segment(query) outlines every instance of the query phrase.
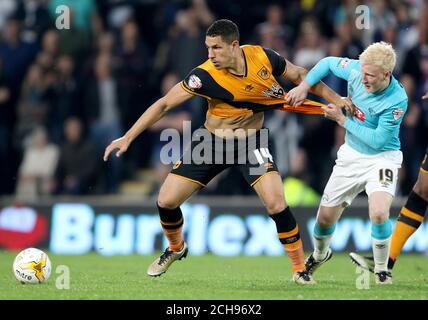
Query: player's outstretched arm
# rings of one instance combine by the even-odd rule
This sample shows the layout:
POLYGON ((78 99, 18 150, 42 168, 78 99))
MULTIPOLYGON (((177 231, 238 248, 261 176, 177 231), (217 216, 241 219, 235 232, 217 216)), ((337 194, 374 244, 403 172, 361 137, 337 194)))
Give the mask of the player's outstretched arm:
POLYGON ((422 99, 428 99, 428 90, 422 97, 422 99))
POLYGON ((329 102, 334 104, 342 108, 344 107, 348 110, 352 110, 352 102, 349 100, 343 99, 329 87, 320 81, 322 79, 332 72, 337 76, 345 80, 347 80, 352 69, 356 68, 358 64, 358 60, 353 60, 345 58, 331 57, 326 57, 319 61, 310 71, 305 73, 303 79, 299 82, 297 87, 289 91, 285 98, 286 102, 296 107, 302 103, 306 97, 308 92, 310 91, 325 99, 329 102))
POLYGON ((352 110, 352 102, 348 99, 342 99, 341 96, 324 83, 322 81, 318 81, 315 85, 311 86, 305 79, 308 73, 306 69, 295 65, 288 61, 287 62, 287 69, 284 75, 287 79, 298 85, 298 86, 289 91, 285 98, 286 103, 296 107, 303 103, 306 98, 309 91, 342 108, 344 107, 348 110, 352 110))
POLYGON ((119 157, 122 153, 126 152, 133 140, 140 134, 159 120, 169 111, 192 97, 193 96, 180 87, 182 86, 178 83, 164 96, 151 105, 140 117, 128 131, 121 137, 111 142, 106 149, 103 157, 104 161, 107 161, 110 154, 117 149, 116 156, 119 157))
POLYGON ((310 86, 306 88, 304 79, 307 73, 308 73, 306 69, 302 67, 297 66, 291 63, 290 61, 286 60, 286 70, 283 75, 284 77, 299 86, 288 92, 285 98, 285 102, 293 106, 297 106, 303 103, 306 98, 308 92, 310 88, 310 86))

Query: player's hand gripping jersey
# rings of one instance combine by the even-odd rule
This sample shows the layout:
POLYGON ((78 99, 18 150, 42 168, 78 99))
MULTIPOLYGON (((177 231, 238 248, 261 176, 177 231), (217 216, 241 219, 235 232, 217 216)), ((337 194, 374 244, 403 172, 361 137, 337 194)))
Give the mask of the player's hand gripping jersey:
POLYGON ((225 69, 217 70, 210 60, 193 69, 181 83, 183 89, 192 94, 201 96, 207 99, 209 103, 208 115, 214 116, 220 118, 230 118, 249 115, 259 112, 275 109, 286 111, 311 114, 323 114, 322 108, 323 104, 310 100, 306 100, 298 109, 284 103, 284 98, 286 93, 275 78, 287 72, 287 68, 285 59, 272 50, 264 48, 260 46, 244 45, 242 47, 246 65, 245 72, 243 76, 234 75, 225 69))

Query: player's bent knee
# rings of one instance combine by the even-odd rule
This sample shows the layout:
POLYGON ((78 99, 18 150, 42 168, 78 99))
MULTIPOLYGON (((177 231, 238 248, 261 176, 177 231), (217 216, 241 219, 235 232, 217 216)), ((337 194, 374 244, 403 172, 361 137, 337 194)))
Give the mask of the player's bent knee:
POLYGON ((162 197, 160 194, 157 201, 159 207, 167 209, 174 209, 180 206, 180 204, 177 200, 170 197, 162 197))
POLYGON ((328 228, 332 226, 336 223, 340 216, 342 209, 341 207, 326 207, 320 206, 320 207, 317 213, 317 223, 319 227, 324 228, 328 228))
POLYGON ((287 206, 285 202, 283 201, 267 201, 265 205, 267 211, 269 215, 275 214, 281 212, 286 209, 287 206))
POLYGON ((320 228, 328 228, 335 224, 336 222, 336 220, 328 216, 324 216, 320 215, 317 218, 317 223, 320 228))
POLYGON ((385 222, 388 218, 388 213, 387 213, 380 211, 376 211, 370 214, 370 218, 372 222, 373 223, 377 224, 381 224, 385 222))
POLYGON ((173 191, 175 190, 170 187, 168 187, 164 184, 161 188, 159 192, 157 202, 158 200, 158 204, 161 208, 170 209, 174 209, 180 206, 181 204, 179 193, 173 191))

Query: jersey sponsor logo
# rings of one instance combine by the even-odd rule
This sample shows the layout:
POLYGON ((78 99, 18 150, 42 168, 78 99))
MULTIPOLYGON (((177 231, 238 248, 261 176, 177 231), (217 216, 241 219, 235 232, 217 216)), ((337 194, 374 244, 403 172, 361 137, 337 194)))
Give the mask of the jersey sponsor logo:
POLYGON ((262 67, 260 70, 259 69, 258 76, 265 80, 269 79, 270 75, 270 74, 266 67, 262 67))
POLYGON ((270 89, 267 89, 261 92, 267 97, 278 98, 282 98, 284 95, 284 89, 277 83, 273 83, 270 89))
POLYGON ((392 115, 395 121, 399 120, 403 115, 404 114, 404 110, 399 108, 392 110, 392 115))
POLYGON ((341 59, 340 62, 340 67, 343 69, 345 69, 348 63, 349 63, 349 59, 341 59))
POLYGON ((202 87, 202 80, 201 82, 200 78, 193 74, 193 75, 190 76, 188 82, 188 86, 193 89, 198 89, 202 87))
POLYGON ((355 106, 355 109, 354 114, 356 118, 363 122, 365 121, 365 114, 362 110, 355 106))

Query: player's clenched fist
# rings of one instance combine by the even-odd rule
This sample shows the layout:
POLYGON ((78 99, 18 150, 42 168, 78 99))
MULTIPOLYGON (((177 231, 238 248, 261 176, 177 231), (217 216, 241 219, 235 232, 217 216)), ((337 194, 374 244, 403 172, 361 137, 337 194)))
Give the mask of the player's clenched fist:
POLYGON ((348 113, 348 114, 353 115, 355 110, 355 107, 351 99, 352 98, 346 97, 342 97, 341 100, 336 103, 336 105, 340 107, 340 108, 344 108, 348 113))
POLYGON ((285 97, 285 102, 290 105, 294 107, 296 107, 303 103, 307 96, 310 86, 306 81, 302 81, 298 86, 290 90, 285 97))

